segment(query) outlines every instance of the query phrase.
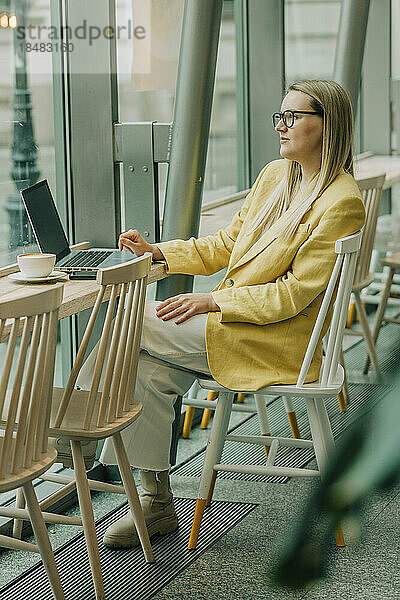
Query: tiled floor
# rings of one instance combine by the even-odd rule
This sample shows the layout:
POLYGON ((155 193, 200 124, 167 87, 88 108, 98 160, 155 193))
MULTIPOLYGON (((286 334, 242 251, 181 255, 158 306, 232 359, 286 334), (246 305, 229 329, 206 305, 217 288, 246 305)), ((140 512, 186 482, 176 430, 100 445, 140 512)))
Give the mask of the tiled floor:
MULTIPOLYGON (((285 600, 356 599, 393 600, 400 599, 400 576, 399 567, 400 483, 385 494, 372 494, 365 502, 360 512, 360 538, 354 525, 345 527, 347 547, 339 550, 332 544, 329 550, 329 566, 327 578, 304 591, 282 590, 270 583, 270 570, 280 551, 290 538, 293 526, 301 516, 303 507, 316 483, 305 479, 291 479, 285 484, 268 484, 220 480, 216 484, 215 499, 258 503, 258 507, 157 595, 156 599, 183 599, 204 598, 216 600, 227 598, 285 600)), ((38 560, 35 555, 4 551, 0 553, 1 585, 38 560)), ((197 428, 192 431, 191 439, 179 441, 178 462, 184 461, 206 443, 208 433, 197 428)), ((172 481, 175 496, 196 498, 198 478, 173 476, 172 481)), ((97 494, 95 498, 95 509, 98 518, 120 503, 120 497, 97 494)), ((74 533, 71 528, 55 526, 51 535, 52 543, 57 546, 74 533)), ((269 411, 282 409, 278 402, 269 411)), ((400 381, 400 364, 395 379, 400 381)), ((237 413, 232 417, 237 421, 241 418, 237 413)), ((371 452, 375 451, 371 439, 371 452)), ((400 345, 400 328, 397 330, 400 345)), ((397 395, 398 385, 392 394, 397 395)))
MULTIPOLYGON (((308 589, 296 591, 280 589, 270 583, 270 570, 280 550, 291 534, 292 526, 301 513, 302 507, 315 483, 309 480, 293 479, 282 485, 219 481, 216 487, 215 499, 233 498, 237 501, 259 502, 259 506, 238 525, 156 596, 157 600, 168 599, 211 598, 221 600, 225 598, 284 600, 288 599, 311 600, 323 599, 336 600, 370 599, 379 600, 394 600, 400 598, 400 578, 399 565, 400 545, 399 536, 400 514, 400 484, 384 495, 376 493, 366 501, 361 511, 361 538, 356 537, 353 528, 344 527, 347 543, 346 548, 338 549, 332 543, 330 550, 328 578, 324 581, 313 585, 308 589)), ((189 478, 174 482, 174 490, 179 494, 195 495, 197 482, 189 478)))

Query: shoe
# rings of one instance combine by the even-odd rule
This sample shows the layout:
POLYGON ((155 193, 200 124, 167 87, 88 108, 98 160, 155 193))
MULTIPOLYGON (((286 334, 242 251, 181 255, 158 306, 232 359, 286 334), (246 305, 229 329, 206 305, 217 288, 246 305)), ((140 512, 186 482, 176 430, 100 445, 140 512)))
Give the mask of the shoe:
MULTIPOLYGON (((57 449, 57 462, 62 463, 64 467, 73 469, 73 464, 72 453, 69 439, 64 437, 59 438, 50 438, 50 445, 57 449)), ((80 440, 85 466, 87 471, 93 467, 95 459, 97 447, 97 440, 80 440)))
MULTIPOLYGON (((140 471, 140 476, 143 489, 140 500, 149 534, 150 538, 157 534, 162 535, 170 533, 174 531, 178 528, 178 521, 173 502, 173 495, 170 487, 169 474, 169 470, 159 472, 151 471, 140 471)), ((105 533, 103 540, 104 545, 116 548, 124 548, 138 546, 140 542, 130 510, 128 514, 109 526, 105 533)))

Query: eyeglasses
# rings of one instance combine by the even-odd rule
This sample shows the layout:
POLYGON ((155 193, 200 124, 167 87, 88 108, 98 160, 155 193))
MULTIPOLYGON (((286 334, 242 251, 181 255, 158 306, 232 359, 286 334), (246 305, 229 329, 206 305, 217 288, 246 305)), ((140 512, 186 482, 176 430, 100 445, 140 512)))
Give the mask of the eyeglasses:
POLYGON ((295 120, 295 114, 313 114, 317 115, 321 113, 314 111, 286 110, 282 113, 278 112, 273 113, 272 117, 273 127, 275 128, 281 120, 288 129, 294 126, 295 120))

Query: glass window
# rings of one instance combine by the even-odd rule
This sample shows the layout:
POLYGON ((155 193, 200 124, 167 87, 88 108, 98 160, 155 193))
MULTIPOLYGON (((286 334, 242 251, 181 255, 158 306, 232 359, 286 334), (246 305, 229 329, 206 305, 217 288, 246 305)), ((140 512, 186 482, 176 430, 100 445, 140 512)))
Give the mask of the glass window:
MULTIPOLYGON (((173 116, 175 90, 178 67, 184 0, 158 0, 144 3, 140 0, 118 0, 116 20, 123 34, 117 37, 117 55, 119 122, 141 122, 145 121, 172 122, 173 116), (146 34, 141 35, 140 30, 142 26, 146 34)), ((160 214, 162 214, 165 193, 167 173, 167 164, 159 164, 159 188, 160 214)), ((122 223, 123 229, 132 225, 122 223)), ((122 221, 125 219, 122 209, 122 221)))
POLYGON ((138 0, 117 0, 117 25, 123 33, 118 38, 117 52, 118 74, 119 116, 120 122, 147 121, 171 122, 173 116, 173 109, 180 45, 184 0, 160 0, 149 2, 138 0), (146 35, 141 36, 139 28, 146 30, 146 35))
MULTIPOLYGON (((17 253, 38 251, 20 196, 19 191, 43 179, 47 179, 57 203, 53 97, 52 51, 42 45, 51 25, 50 0, 0 0, 0 267, 16 262, 17 253)), ((56 365, 56 385, 62 384, 62 373, 68 370, 70 359, 69 325, 66 321, 60 323, 60 332, 58 339, 56 365)), ((0 347, 0 360, 4 357, 5 347, 4 343, 0 347)), ((65 215, 64 206, 59 206, 60 214, 65 215)), ((63 115, 59 113, 58 118, 63 120, 63 115)))
POLYGON ((52 52, 42 51, 38 40, 34 39, 38 26, 50 26, 50 0, 21 0, 14 2, 0 0, 0 262, 0 266, 13 263, 18 253, 36 248, 20 197, 19 191, 47 177, 51 188, 55 194, 55 161, 52 82, 52 52), (32 34, 28 35, 30 24, 35 28, 31 30, 32 34))
MULTIPOLYGON (((394 154, 400 155, 400 41, 398 33, 400 24, 400 0, 392 0, 391 7, 391 25, 392 29, 391 42, 391 101, 392 114, 391 123, 391 147, 394 154)), ((391 189, 391 213, 399 217, 400 215, 400 184, 395 184, 391 189)), ((398 220, 395 221, 397 227, 398 220)))
POLYGON ((400 22, 400 0, 392 0, 392 34, 391 38, 392 42, 391 56, 392 82, 392 108, 393 112, 392 119, 392 148, 396 154, 400 154, 400 40, 398 34, 400 22))
MULTIPOLYGON (((117 51, 118 76, 119 122, 148 121, 170 122, 173 118, 174 98, 178 67, 184 0, 154 0, 150 3, 144 3, 139 0, 117 0, 117 26, 123 27, 131 22, 133 28, 149 22, 151 35, 144 41, 133 34, 133 42, 129 37, 129 28, 118 38, 117 51)), ((207 202, 215 198, 237 191, 237 131, 235 29, 232 0, 224 0, 212 115, 205 178, 203 202, 207 202)), ((162 214, 167 174, 167 165, 160 165, 159 172, 160 206, 160 214, 162 214)))
POLYGON ((337 33, 339 25, 341 1, 335 0, 285 0, 285 58, 286 84, 299 80, 310 78, 331 78, 333 73, 337 33))
POLYGON ((216 198, 229 195, 238 191, 237 136, 237 97, 236 88, 237 84, 236 63, 236 43, 234 9, 234 2, 225 0, 223 6, 216 72, 216 77, 210 131, 205 177, 205 185, 203 202, 209 202, 216 198))
MULTIPOLYGON (((0 0, 0 267, 16 262, 17 253, 38 251, 19 193, 23 189, 43 179, 47 179, 57 204, 53 93, 53 73, 52 64, 54 48, 46 46, 51 25, 50 0, 0 0)), ((65 382, 65 376, 70 368, 70 325, 66 319, 59 323, 55 369, 55 385, 60 386, 65 382)), ((0 504, 8 503, 15 493, 0 494, 0 504)), ((4 361, 7 345, 3 342, 0 346, 0 362, 4 361)), ((41 483, 37 488, 40 498, 44 498, 46 485, 41 483)), ((61 217, 65 215, 65 207, 58 201, 61 217)), ((60 465, 54 465, 51 470, 60 470, 60 465)), ((64 114, 56 114, 61 123, 64 114)), ((1 518, 0 525, 7 519, 1 518)))

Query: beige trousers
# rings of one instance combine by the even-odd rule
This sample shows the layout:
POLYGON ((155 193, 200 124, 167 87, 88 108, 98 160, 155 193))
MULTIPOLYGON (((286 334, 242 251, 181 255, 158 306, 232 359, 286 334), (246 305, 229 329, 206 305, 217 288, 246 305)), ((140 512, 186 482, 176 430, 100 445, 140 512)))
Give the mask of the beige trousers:
MULTIPOLYGON (((176 326, 173 319, 164 321, 156 316, 155 307, 159 302, 146 302, 136 387, 137 399, 143 403, 142 413, 136 421, 122 432, 130 464, 138 468, 158 471, 168 469, 172 426, 175 417, 174 404, 178 395, 184 395, 192 385, 198 373, 210 374, 207 359, 205 336, 207 314, 199 314, 176 326)), ((81 388, 88 389, 93 371, 97 352, 97 345, 83 366, 77 382, 81 388)), ((107 439, 101 452, 100 461, 104 464, 116 464, 111 438, 107 439)))

